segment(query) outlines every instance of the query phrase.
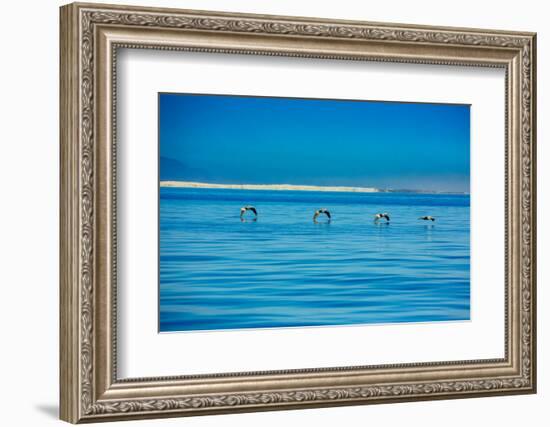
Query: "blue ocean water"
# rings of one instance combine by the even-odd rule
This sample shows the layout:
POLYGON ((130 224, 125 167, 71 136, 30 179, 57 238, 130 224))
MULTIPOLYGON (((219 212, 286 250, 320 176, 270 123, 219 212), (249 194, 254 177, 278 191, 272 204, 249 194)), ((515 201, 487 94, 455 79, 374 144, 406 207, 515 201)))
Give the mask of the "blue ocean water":
POLYGON ((450 195, 403 193, 364 193, 164 188, 160 189, 160 275, 159 328, 161 332, 228 329, 464 320, 470 319, 470 201, 468 195, 450 195), (239 216, 241 205, 254 205, 258 210, 258 220, 241 222, 239 216), (324 207, 333 214, 329 224, 322 215, 317 224, 312 221, 314 210, 324 207), (372 216, 378 212, 388 212, 391 217, 390 223, 375 223, 372 216), (434 223, 418 220, 424 214, 437 217, 434 223))

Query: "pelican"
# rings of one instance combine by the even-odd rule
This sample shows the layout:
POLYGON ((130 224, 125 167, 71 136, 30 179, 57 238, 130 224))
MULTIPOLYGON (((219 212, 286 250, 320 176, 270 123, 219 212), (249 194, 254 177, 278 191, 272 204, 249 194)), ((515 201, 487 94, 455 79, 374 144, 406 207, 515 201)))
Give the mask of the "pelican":
POLYGON ((390 221, 390 218, 388 214, 386 213, 377 213, 374 217, 376 222, 383 218, 388 222, 390 221))
POLYGON ((435 221, 435 218, 431 216, 422 216, 424 217, 420 217, 417 219, 428 221, 435 221))
POLYGON ((258 214, 256 208, 253 206, 248 205, 243 207, 240 210, 240 216, 242 220, 244 214, 249 210, 253 212, 256 218, 257 218, 258 214))
POLYGON ((331 215, 330 213, 327 209, 323 208, 316 210, 313 217, 313 221, 316 222, 317 218, 320 214, 325 214, 328 218, 329 223, 331 219, 331 215))

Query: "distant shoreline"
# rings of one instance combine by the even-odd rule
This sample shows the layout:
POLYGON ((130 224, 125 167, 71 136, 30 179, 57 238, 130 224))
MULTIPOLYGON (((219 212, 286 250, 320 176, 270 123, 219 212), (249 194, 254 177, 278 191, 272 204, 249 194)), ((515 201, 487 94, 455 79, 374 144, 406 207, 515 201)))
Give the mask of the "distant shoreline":
POLYGON ((194 188, 217 189, 251 190, 292 191, 313 191, 336 192, 370 193, 404 192, 424 194, 446 194, 469 195, 469 193, 453 192, 435 192, 407 190, 387 190, 370 187, 336 186, 322 186, 304 185, 282 184, 225 184, 207 183, 187 181, 160 181, 160 187, 173 188, 194 188))
POLYGON ((321 186, 303 185, 281 184, 219 184, 195 182, 183 181, 160 181, 160 187, 193 188, 227 189, 248 190, 263 190, 298 191, 316 191, 339 192, 356 192, 367 193, 380 192, 380 190, 375 188, 363 187, 335 186, 321 186))

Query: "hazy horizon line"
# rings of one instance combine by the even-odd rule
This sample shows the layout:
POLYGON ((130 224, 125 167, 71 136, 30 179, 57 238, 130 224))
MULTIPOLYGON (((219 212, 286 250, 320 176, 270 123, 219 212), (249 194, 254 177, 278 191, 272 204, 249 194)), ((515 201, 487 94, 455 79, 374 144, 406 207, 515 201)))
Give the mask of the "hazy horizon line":
POLYGON ((418 190, 412 189, 384 189, 372 187, 354 186, 321 186, 313 185, 281 184, 231 184, 209 183, 190 181, 184 181, 166 180, 159 182, 160 187, 171 188, 198 188, 221 189, 250 190, 300 191, 315 191, 338 192, 373 193, 396 192, 424 193, 435 194, 454 194, 469 195, 469 192, 451 191, 418 190))

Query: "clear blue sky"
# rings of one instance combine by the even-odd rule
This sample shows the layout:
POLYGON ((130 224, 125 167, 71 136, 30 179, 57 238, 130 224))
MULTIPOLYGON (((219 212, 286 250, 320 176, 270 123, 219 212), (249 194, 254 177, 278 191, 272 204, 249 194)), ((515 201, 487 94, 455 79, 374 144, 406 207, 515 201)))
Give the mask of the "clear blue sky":
POLYGON ((470 106, 463 105, 329 100, 176 94, 159 94, 160 180, 184 180, 221 183, 332 185, 362 186, 392 189, 469 192, 470 156, 470 106))

